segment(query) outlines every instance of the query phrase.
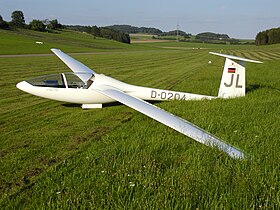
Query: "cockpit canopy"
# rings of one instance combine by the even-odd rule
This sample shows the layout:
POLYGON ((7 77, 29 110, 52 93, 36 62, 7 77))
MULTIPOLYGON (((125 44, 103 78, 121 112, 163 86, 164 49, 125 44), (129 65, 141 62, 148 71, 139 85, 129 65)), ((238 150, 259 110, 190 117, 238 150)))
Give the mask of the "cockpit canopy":
POLYGON ((63 73, 59 74, 54 74, 37 77, 29 80, 27 80, 27 82, 34 86, 45 87, 65 88, 85 88, 85 89, 89 87, 89 82, 88 84, 82 81, 81 78, 87 78, 92 80, 93 77, 94 79, 94 75, 92 74, 88 74, 80 73, 82 74, 76 73, 63 73))

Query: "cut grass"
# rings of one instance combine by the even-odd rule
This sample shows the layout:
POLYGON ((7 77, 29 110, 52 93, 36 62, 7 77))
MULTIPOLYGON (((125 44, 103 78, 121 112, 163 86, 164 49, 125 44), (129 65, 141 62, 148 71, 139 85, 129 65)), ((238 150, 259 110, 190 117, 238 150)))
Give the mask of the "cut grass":
MULTIPOLYGON (((78 106, 43 99, 23 93, 15 88, 16 82, 40 75, 56 73, 68 71, 64 64, 54 57, 0 58, 1 84, 0 119, 1 142, 0 149, 0 207, 5 208, 54 208, 133 209, 231 209, 280 208, 279 150, 279 112, 280 102, 279 45, 259 48, 252 46, 247 49, 237 46, 227 47, 222 52, 242 55, 254 59, 264 58, 265 64, 247 64, 247 97, 227 100, 197 101, 181 101, 163 102, 156 105, 174 114, 190 121, 243 150, 249 155, 250 159, 242 161, 232 159, 223 153, 200 144, 168 128, 125 106, 110 106, 100 110, 83 110, 78 106)), ((211 95, 217 95, 224 59, 208 54, 208 50, 173 50, 161 48, 157 51, 136 51, 119 54, 75 55, 74 57, 96 71, 133 84, 211 95), (207 64, 210 59, 212 64, 207 64)), ((169 43, 169 47, 186 47, 185 43, 169 43)), ((167 43, 150 45, 149 49, 167 45, 167 43)), ((196 45, 200 48, 208 48, 204 45, 196 45)), ((221 46, 213 45, 215 49, 221 46)))

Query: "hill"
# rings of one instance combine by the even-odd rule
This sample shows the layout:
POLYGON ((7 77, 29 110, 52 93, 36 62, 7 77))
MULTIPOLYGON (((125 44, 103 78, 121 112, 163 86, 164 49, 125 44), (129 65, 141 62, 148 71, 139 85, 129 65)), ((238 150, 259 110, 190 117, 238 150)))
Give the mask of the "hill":
POLYGON ((210 32, 203 32, 205 33, 200 33, 195 36, 195 39, 198 41, 210 43, 214 43, 227 44, 225 43, 238 44, 240 41, 238 39, 230 38, 229 35, 225 34, 222 34, 210 32))
POLYGON ((149 41, 153 40, 157 43, 157 40, 177 40, 185 42, 199 42, 219 44, 252 44, 255 42, 251 40, 245 41, 233 38, 226 34, 222 34, 211 32, 206 32, 200 33, 196 35, 192 35, 191 33, 186 33, 185 31, 179 30, 174 30, 166 32, 156 28, 143 27, 139 27, 128 25, 113 25, 111 26, 107 26, 104 28, 110 28, 110 29, 118 31, 132 35, 131 39, 132 39, 133 43, 137 42, 140 40, 144 41, 148 37, 147 41, 149 41), (146 36, 147 35, 152 35, 152 37, 146 36), (178 36, 177 38, 177 34, 178 32, 178 36), (136 35, 139 34, 139 36, 136 35))
MULTIPOLYGON (((106 28, 108 28, 119 31, 131 34, 145 34, 161 36, 176 36, 177 34, 177 30, 173 30, 168 32, 165 32, 159 29, 151 27, 139 27, 128 25, 114 25, 110 26, 106 26, 106 28)), ((185 37, 189 37, 192 35, 187 33, 181 30, 178 30, 178 35, 181 36, 185 37)))
POLYGON ((221 34, 210 32, 203 32, 205 33, 200 33, 196 35, 196 38, 202 40, 227 40, 231 38, 226 34, 221 34))
POLYGON ((55 31, 52 33, 41 32, 23 29, 18 29, 14 30, 0 30, 0 45, 1 49, 0 54, 21 54, 30 53, 34 54, 41 53, 50 53, 49 48, 59 48, 67 52, 93 52, 113 50, 117 50, 130 49, 135 47, 129 45, 112 40, 104 39, 106 38, 95 37, 87 33, 80 32, 71 30, 67 30, 55 31), (41 42, 44 44, 36 44, 36 42, 41 42))
POLYGON ((128 44, 130 44, 130 38, 129 34, 121 31, 116 30, 106 27, 89 26, 73 25, 65 25, 64 28, 81 32, 85 32, 97 37, 101 37, 103 38, 115 40, 121 42, 128 44))

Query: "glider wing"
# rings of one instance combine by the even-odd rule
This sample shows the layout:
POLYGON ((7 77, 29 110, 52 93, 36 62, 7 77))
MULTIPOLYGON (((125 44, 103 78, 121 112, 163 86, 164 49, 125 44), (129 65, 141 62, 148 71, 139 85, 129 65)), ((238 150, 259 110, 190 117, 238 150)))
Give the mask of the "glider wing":
POLYGON ((69 56, 61 51, 62 50, 56 49, 51 49, 54 54, 56 55, 70 68, 83 82, 87 82, 88 80, 92 75, 93 74, 95 74, 95 72, 83 64, 69 56))
POLYGON ((93 88, 98 92, 114 99, 115 100, 120 102, 142 113, 175 130, 199 142, 208 146, 215 147, 224 152, 228 154, 230 157, 242 159, 246 156, 244 153, 236 148, 228 144, 223 142, 219 139, 200 128, 189 122, 163 110, 153 105, 138 98, 129 95, 113 87, 106 85, 100 85, 93 88))

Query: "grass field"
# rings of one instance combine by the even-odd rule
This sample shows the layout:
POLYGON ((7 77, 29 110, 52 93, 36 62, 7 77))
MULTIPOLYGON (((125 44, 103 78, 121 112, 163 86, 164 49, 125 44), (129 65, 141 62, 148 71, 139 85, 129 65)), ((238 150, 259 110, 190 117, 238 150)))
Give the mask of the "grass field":
MULTIPOLYGON (((201 127, 247 153, 251 158, 241 161, 232 159, 223 153, 200 144, 123 105, 109 106, 100 110, 82 110, 80 106, 38 98, 17 90, 15 86, 17 82, 41 75, 70 71, 59 59, 53 56, 33 57, 0 58, 0 85, 1 89, 0 102, 0 143, 0 209, 42 209, 58 208, 105 209, 280 209, 280 203, 280 129, 280 45, 263 47, 245 46, 204 45, 173 42, 169 43, 137 44, 121 49, 103 50, 116 53, 83 55, 72 56, 97 71, 132 84, 211 95, 217 95, 224 59, 208 54, 208 51, 222 52, 264 61, 261 65, 247 64, 247 97, 227 100, 197 101, 174 101, 157 103, 156 105, 201 127), (210 59, 212 64, 207 64, 210 59)), ((33 48, 25 50, 24 43, 11 51, 1 45, 1 54, 22 53, 46 53, 33 48)), ((62 47, 69 52, 82 52, 95 49, 79 47, 78 40, 75 45, 64 43, 62 47)), ((102 45, 111 46, 111 41, 101 40, 99 50, 102 50, 102 45)))

